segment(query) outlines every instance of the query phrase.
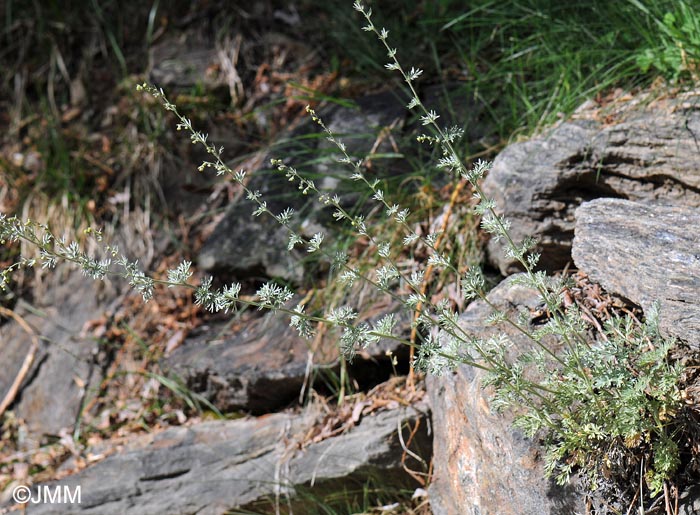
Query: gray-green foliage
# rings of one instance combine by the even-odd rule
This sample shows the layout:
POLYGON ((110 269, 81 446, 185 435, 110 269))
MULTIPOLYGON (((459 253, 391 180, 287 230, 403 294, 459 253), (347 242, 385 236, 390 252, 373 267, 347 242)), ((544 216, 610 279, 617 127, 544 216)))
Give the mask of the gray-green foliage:
MULTIPOLYGON (((541 376, 540 384, 545 387, 542 410, 533 409, 516 416, 515 423, 531 438, 544 429, 547 441, 546 470, 561 483, 568 481, 572 468, 578 467, 587 472, 593 485, 610 470, 622 470, 633 465, 650 450, 653 454, 653 465, 648 468, 647 478, 653 491, 658 492, 679 464, 678 446, 674 440, 674 419, 682 405, 679 387, 682 367, 671 362, 669 355, 673 343, 660 335, 658 327, 658 311, 656 307, 647 314, 645 323, 639 326, 629 318, 612 318, 598 340, 588 345, 578 345, 574 352, 563 352, 563 366, 550 367, 544 354, 536 352, 521 355, 514 369, 521 371, 533 365, 541 376), (586 375, 580 374, 581 366, 586 375)), ((497 395, 495 402, 499 407, 517 407, 516 380, 492 373, 488 382, 496 387, 497 395)), ((571 322, 566 323, 567 328, 579 323, 580 317, 574 310, 571 322)))
MULTIPOLYGON (((675 417, 682 407, 679 389, 681 366, 672 363, 668 355, 672 344, 659 335, 656 312, 648 313, 645 325, 637 327, 631 319, 613 319, 595 342, 575 307, 563 308, 562 295, 567 279, 550 277, 536 269, 539 256, 531 252, 535 242, 530 238, 515 243, 510 236, 508 220, 498 213, 496 204, 485 195, 479 184, 489 166, 484 161, 467 168, 454 146, 464 133, 461 127, 441 127, 439 114, 424 105, 414 87, 424 71, 416 68, 405 69, 397 59, 398 51, 389 45, 389 31, 375 27, 370 11, 357 1, 353 6, 365 19, 363 30, 375 34, 389 57, 385 68, 400 75, 411 95, 407 108, 417 113, 426 131, 417 141, 435 148, 442 154, 436 166, 471 185, 484 231, 506 242, 509 256, 520 263, 525 273, 518 281, 537 291, 550 316, 545 324, 533 331, 526 313, 516 321, 492 304, 487 296, 484 277, 477 266, 462 274, 436 244, 439 235, 418 233, 410 221, 410 211, 392 203, 378 181, 366 179, 363 160, 351 160, 343 144, 312 109, 307 110, 339 152, 338 163, 350 167, 352 180, 363 184, 402 237, 403 247, 395 248, 361 216, 348 213, 334 192, 321 190, 301 173, 278 159, 272 163, 304 195, 311 195, 333 212, 333 218, 367 239, 376 252, 379 266, 369 274, 359 271, 344 253, 331 249, 321 231, 307 238, 294 227, 291 208, 274 214, 260 193, 247 189, 244 171, 233 171, 222 158, 223 148, 212 145, 205 134, 198 132, 158 88, 145 84, 139 88, 153 96, 178 119, 177 129, 188 133, 193 144, 202 145, 212 159, 199 166, 229 177, 242 188, 253 205, 253 216, 270 216, 289 231, 289 250, 300 247, 331 262, 336 279, 349 287, 361 280, 397 300, 410 313, 417 313, 420 342, 413 365, 434 375, 464 363, 486 371, 486 384, 494 386, 496 408, 516 408, 516 424, 532 437, 541 436, 546 444, 546 471, 563 483, 577 466, 587 473, 593 485, 610 470, 634 465, 639 456, 644 457, 648 484, 655 493, 671 478, 679 463, 678 445, 674 439, 675 417), (506 334, 484 340, 464 331, 452 306, 446 301, 435 303, 422 290, 424 270, 407 271, 396 262, 399 254, 419 244, 429 250, 428 265, 454 275, 466 300, 479 299, 493 307, 492 324, 508 324, 531 343, 528 350, 512 357, 511 344, 506 334), (555 337, 564 349, 557 353, 545 342, 555 337)), ((22 240, 40 247, 41 266, 53 267, 58 259, 74 262, 88 275, 99 280, 109 273, 121 274, 149 300, 156 284, 193 288, 196 303, 211 311, 231 311, 241 304, 289 313, 292 326, 304 337, 311 338, 319 321, 340 331, 339 342, 344 355, 351 360, 357 350, 386 337, 414 346, 413 341, 395 333, 393 315, 372 324, 358 321, 357 306, 329 307, 325 313, 307 314, 304 305, 288 307, 293 291, 270 281, 259 288, 253 301, 240 298, 241 284, 235 283, 216 289, 210 276, 192 284, 188 261, 167 272, 164 279, 152 279, 112 247, 104 247, 110 259, 99 260, 85 254, 75 242, 67 243, 54 237, 47 226, 0 215, 0 239, 22 240)), ((35 265, 34 261, 22 260, 1 273, 4 285, 12 268, 35 265)))

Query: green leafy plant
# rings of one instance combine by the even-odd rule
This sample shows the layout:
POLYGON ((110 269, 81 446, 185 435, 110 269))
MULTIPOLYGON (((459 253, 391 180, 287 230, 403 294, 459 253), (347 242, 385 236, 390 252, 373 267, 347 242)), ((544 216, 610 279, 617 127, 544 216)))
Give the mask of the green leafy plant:
POLYGON ((665 76, 677 80, 686 75, 696 79, 698 75, 698 68, 700 64, 700 17, 697 11, 697 6, 692 6, 684 1, 677 2, 670 11, 665 12, 662 16, 652 11, 640 2, 631 1, 638 9, 653 19, 656 30, 653 38, 647 38, 647 48, 639 52, 635 60, 644 73, 653 68, 665 76))

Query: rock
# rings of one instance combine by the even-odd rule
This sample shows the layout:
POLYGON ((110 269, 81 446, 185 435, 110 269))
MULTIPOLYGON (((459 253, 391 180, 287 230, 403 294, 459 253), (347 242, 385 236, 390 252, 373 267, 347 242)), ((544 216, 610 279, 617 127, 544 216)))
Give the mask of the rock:
MULTIPOLYGON (((443 376, 427 376, 427 387, 430 398, 434 433, 433 446, 434 477, 428 494, 434 515, 559 515, 565 513, 584 512, 583 497, 573 486, 560 487, 545 478, 538 444, 525 438, 520 431, 512 427, 512 414, 492 414, 489 390, 483 390, 481 382, 483 374, 472 367, 461 366, 453 373, 448 373, 443 376)), ((501 332, 507 333, 516 348, 530 348, 530 342, 509 326, 492 327, 485 321, 492 311, 486 303, 477 300, 471 304, 459 318, 459 325, 469 334, 485 338, 501 332)), ((540 302, 536 292, 522 286, 512 285, 510 277, 493 289, 488 297, 491 302, 513 315, 519 309, 535 309, 540 302)))
MULTIPOLYGON (((244 409, 256 414, 267 413, 285 406, 298 397, 307 372, 307 365, 310 342, 300 337, 296 331, 289 327, 288 315, 269 313, 245 327, 238 334, 220 339, 211 339, 216 332, 207 327, 204 333, 189 339, 162 362, 163 369, 180 376, 192 391, 204 396, 224 413, 244 409)), ((337 356, 325 356, 330 362, 337 356)), ((323 356, 316 356, 321 361, 323 356)))
MULTIPOLYGON (((130 443, 120 452, 76 474, 51 485, 67 486, 71 492, 81 486, 81 503, 69 505, 31 504, 27 506, 27 514, 94 514, 105 515, 137 512, 141 514, 223 514, 265 498, 274 498, 277 492, 285 505, 285 493, 293 497, 295 487, 314 485, 314 492, 355 481, 363 483, 372 477, 380 477, 388 484, 407 486, 413 483, 401 465, 402 448, 397 435, 397 427, 403 427, 405 442, 410 433, 408 426, 426 418, 425 405, 386 411, 367 416, 356 426, 344 434, 304 446, 299 446, 317 419, 310 410, 300 414, 281 413, 255 419, 204 422, 191 427, 170 428, 162 432, 141 437, 130 443)), ((411 448, 416 453, 424 452, 430 446, 425 423, 421 423, 411 448)))
MULTIPOLYGON (((223 412, 245 410, 255 414, 268 413, 288 405, 299 398, 303 383, 314 378, 314 367, 329 366, 338 374, 337 360, 339 356, 337 345, 330 334, 319 341, 302 339, 289 325, 289 316, 282 313, 267 313, 235 334, 220 338, 214 337, 219 331, 214 327, 198 328, 197 333, 161 362, 163 369, 180 377, 192 391, 205 397, 223 412)), ((349 367, 349 374, 361 385, 373 385, 387 379, 392 370, 386 351, 390 350, 402 360, 408 351, 395 341, 386 339, 374 344, 359 355, 349 367)), ((371 322, 398 309, 398 304, 389 304, 373 315, 361 314, 361 319, 371 322)), ((408 335, 410 328, 410 317, 398 315, 396 333, 408 335)))
MULTIPOLYGON (((303 267, 300 263, 301 254, 296 251, 288 252, 287 247, 289 234, 287 230, 267 215, 253 217, 254 204, 242 198, 230 206, 225 215, 205 242, 198 256, 198 264, 203 270, 219 274, 225 274, 238 278, 262 278, 277 277, 297 283, 301 283, 303 276, 303 267)), ((280 213, 289 207, 298 212, 303 206, 297 197, 285 195, 290 189, 285 177, 275 177, 267 173, 256 176, 249 186, 254 190, 260 191, 270 210, 275 213, 280 213)))
MULTIPOLYGON (((574 211, 583 202, 602 197, 622 198, 650 205, 660 202, 689 207, 700 207, 700 110, 693 100, 700 93, 694 92, 679 98, 652 102, 642 109, 641 102, 631 102, 622 106, 611 124, 587 118, 563 123, 546 134, 527 141, 510 145, 498 155, 482 187, 488 196, 494 198, 499 209, 512 223, 512 236, 516 242, 532 235, 539 240, 539 250, 542 254, 541 266, 549 271, 563 268, 569 260, 574 227, 574 211)), ((488 248, 490 259, 504 274, 516 272, 517 266, 503 255, 501 242, 490 241, 488 248)))
MULTIPOLYGON (((198 257, 198 264, 204 270, 230 274, 239 278, 260 277, 278 277, 298 283, 302 281, 304 269, 299 261, 304 252, 292 253, 287 251, 288 231, 268 216, 251 217, 255 206, 245 198, 231 204, 226 214, 203 246, 198 257)), ((405 116, 403 106, 392 93, 365 96, 357 101, 358 108, 335 106, 320 113, 326 124, 346 145, 348 154, 358 159, 370 151, 380 130, 405 116)), ((322 137, 308 137, 320 133, 321 129, 311 120, 307 120, 297 130, 274 149, 271 157, 282 158, 293 156, 297 159, 312 156, 314 160, 309 166, 299 166, 299 170, 307 177, 313 178, 318 187, 339 194, 344 206, 355 212, 360 196, 350 188, 349 176, 351 169, 336 162, 338 150, 322 137)), ((321 230, 328 233, 334 233, 331 210, 322 209, 315 196, 305 196, 278 171, 260 170, 254 172, 248 185, 249 189, 259 191, 273 213, 280 213, 290 206, 298 215, 292 225, 309 237, 321 230)), ((376 150, 383 152, 392 150, 385 140, 376 150)))
MULTIPOLYGON (((20 309, 19 313, 35 330, 41 341, 33 363, 11 408, 19 418, 24 419, 33 439, 41 439, 42 435, 57 435, 63 428, 71 430, 76 422, 85 392, 95 373, 92 359, 96 344, 91 338, 80 336, 80 330, 87 321, 98 316, 105 307, 100 303, 95 281, 73 270, 62 283, 47 289, 34 309, 20 309)), ((4 396, 9 385, 13 381, 26 354, 32 348, 31 337, 13 321, 0 328, 0 339, 4 365, 0 371, 0 395, 4 396)))
POLYGON ((577 210, 573 255, 576 266, 609 291, 620 295, 641 306, 646 312, 657 299, 660 303, 660 328, 669 335, 685 340, 693 350, 700 350, 700 215, 699 211, 686 208, 657 205, 647 205, 618 199, 599 199, 581 205, 577 210))
POLYGON ((679 515, 695 515, 700 513, 700 487, 696 485, 691 485, 682 491, 679 497, 679 515))
POLYGON ((191 91, 195 88, 203 88, 209 91, 227 90, 228 86, 224 72, 220 72, 221 66, 221 56, 215 47, 210 35, 191 32, 177 37, 168 36, 151 48, 149 52, 149 79, 152 83, 168 90, 177 89, 191 91))

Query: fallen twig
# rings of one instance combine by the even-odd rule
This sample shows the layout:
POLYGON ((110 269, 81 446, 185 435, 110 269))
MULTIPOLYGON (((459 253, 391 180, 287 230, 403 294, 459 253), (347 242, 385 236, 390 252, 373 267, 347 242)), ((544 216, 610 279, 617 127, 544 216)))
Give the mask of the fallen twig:
POLYGON ((39 340, 35 332, 23 318, 15 312, 0 306, 0 315, 13 318, 22 329, 30 336, 32 343, 21 367, 7 393, 0 404, 0 416, 2 416, 6 410, 12 403, 15 399, 21 385, 29 371, 33 363, 39 344, 39 340))

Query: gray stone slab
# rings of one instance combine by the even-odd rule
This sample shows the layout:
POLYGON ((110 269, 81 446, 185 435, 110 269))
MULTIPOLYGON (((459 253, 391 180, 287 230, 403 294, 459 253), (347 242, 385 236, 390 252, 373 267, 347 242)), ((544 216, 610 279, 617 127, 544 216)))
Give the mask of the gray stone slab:
POLYGON ((673 206, 649 205, 614 199, 600 199, 583 204, 576 212, 576 228, 573 249, 573 255, 576 266, 609 291, 621 295, 648 310, 655 301, 660 301, 660 323, 663 331, 685 341, 694 349, 700 349, 700 210, 673 206))
POLYGON ((287 492, 293 497, 295 486, 315 484, 319 488, 328 488, 335 482, 365 480, 370 477, 380 477, 389 484, 410 484, 410 479, 400 466, 402 451, 397 434, 399 426, 404 432, 404 439, 408 438, 407 423, 424 420, 414 442, 429 447, 429 439, 426 433, 426 407, 422 406, 386 411, 367 416, 347 433, 300 448, 297 444, 314 424, 315 416, 312 412, 297 414, 281 413, 258 418, 200 423, 191 427, 172 428, 156 434, 138 438, 125 446, 123 450, 90 467, 50 486, 81 487, 82 502, 62 505, 29 504, 27 514, 87 514, 103 515, 137 513, 141 515, 180 514, 222 514, 255 501, 287 492))
MULTIPOLYGON (((650 205, 662 203, 695 208, 700 207, 700 94, 696 91, 676 98, 653 102, 642 108, 639 101, 621 107, 610 120, 580 119, 564 123, 528 141, 511 144, 498 155, 483 186, 487 195, 495 199, 498 208, 512 223, 511 234, 516 242, 528 236, 537 237, 542 255, 541 265, 548 270, 562 269, 570 259, 576 208, 583 202, 603 197, 628 199, 650 205)), ((516 272, 519 267, 503 255, 503 242, 490 241, 488 248, 490 259, 504 274, 516 272)))

